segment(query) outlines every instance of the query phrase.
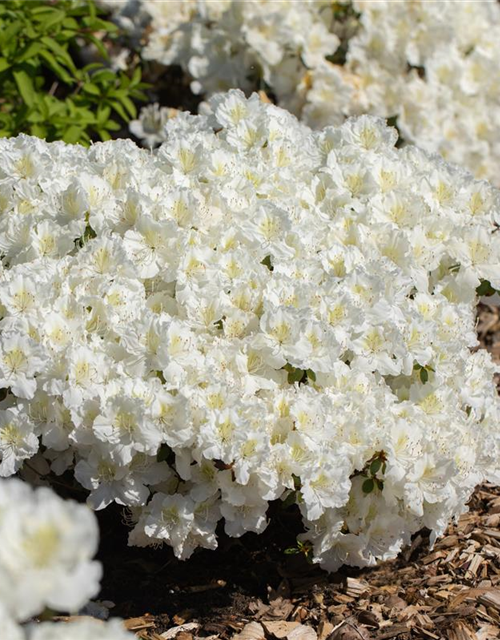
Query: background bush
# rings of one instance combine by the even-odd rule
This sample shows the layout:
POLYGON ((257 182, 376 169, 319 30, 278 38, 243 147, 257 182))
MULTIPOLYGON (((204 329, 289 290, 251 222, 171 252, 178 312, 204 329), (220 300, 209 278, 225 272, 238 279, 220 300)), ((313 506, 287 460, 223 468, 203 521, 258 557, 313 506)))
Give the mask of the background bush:
POLYGON ((64 0, 49 3, 44 0, 6 0, 0 4, 0 85, 2 89, 0 99, 0 136, 12 136, 24 132, 50 140, 62 140, 66 142, 87 144, 93 139, 107 140, 122 127, 120 120, 127 122, 136 116, 135 100, 145 99, 140 68, 116 72, 106 67, 107 52, 102 40, 115 37, 117 26, 99 17, 94 1, 64 0), (101 60, 84 65, 79 53, 84 46, 95 46, 101 60))

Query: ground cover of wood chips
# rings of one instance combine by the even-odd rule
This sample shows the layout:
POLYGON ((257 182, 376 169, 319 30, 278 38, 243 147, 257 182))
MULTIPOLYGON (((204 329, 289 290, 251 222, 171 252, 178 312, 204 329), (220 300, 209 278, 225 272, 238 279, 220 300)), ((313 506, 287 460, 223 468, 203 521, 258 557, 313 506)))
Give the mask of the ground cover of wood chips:
MULTIPOLYGON (((399 558, 374 568, 359 570, 347 568, 331 575, 308 563, 303 555, 285 553, 296 544, 296 535, 300 532, 298 515, 294 506, 284 509, 277 504, 271 506, 273 523, 262 535, 248 534, 240 539, 230 539, 221 534, 218 551, 199 551, 186 563, 176 560, 170 549, 140 549, 127 547, 127 529, 116 525, 122 514, 118 508, 109 508, 99 514, 101 530, 101 547, 99 557, 105 568, 100 600, 86 611, 94 615, 110 614, 124 618, 125 626, 143 640, 193 640, 200 637, 215 640, 406 640, 420 638, 427 640, 487 640, 500 637, 500 488, 484 484, 475 493, 469 504, 469 512, 463 515, 430 550, 427 531, 420 532, 399 558)), ((478 314, 478 333, 482 344, 500 363, 500 307, 481 303, 478 314)))

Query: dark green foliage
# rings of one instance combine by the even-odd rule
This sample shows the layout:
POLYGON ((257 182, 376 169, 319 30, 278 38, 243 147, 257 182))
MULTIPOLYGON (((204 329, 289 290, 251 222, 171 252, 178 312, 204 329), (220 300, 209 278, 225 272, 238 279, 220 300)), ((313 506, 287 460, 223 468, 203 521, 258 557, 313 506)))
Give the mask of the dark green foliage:
POLYGON ((316 380, 316 375, 314 371, 310 369, 304 370, 293 367, 291 364, 287 363, 283 368, 288 372, 287 380, 289 384, 294 384, 296 381, 300 384, 306 384, 310 381, 314 383, 316 380))
POLYGON ((92 0, 3 0, 0 4, 0 137, 11 136, 23 132, 50 140, 63 140, 67 142, 88 144, 92 139, 109 139, 112 132, 120 129, 123 123, 137 116, 133 100, 145 100, 140 68, 136 68, 130 76, 123 72, 114 72, 101 62, 85 65, 79 64, 78 55, 84 45, 94 45, 105 62, 108 55, 101 39, 114 37, 117 27, 100 17, 92 0))
POLYGON ((476 291, 477 295, 482 296, 491 296, 499 292, 494 288, 492 287, 490 282, 486 280, 482 280, 480 285, 477 287, 476 291))
POLYGON ((367 478, 363 483, 362 487, 362 491, 367 494, 372 492, 375 486, 375 482, 373 478, 367 478))
POLYGON ((429 378, 429 372, 430 372, 434 373, 434 369, 433 367, 429 365, 423 366, 415 362, 414 367, 414 371, 418 371, 419 373, 420 380, 422 384, 426 384, 428 382, 429 378))
POLYGON ((379 451, 368 461, 364 469, 359 473, 354 475, 360 475, 365 478, 362 484, 362 490, 364 494, 370 494, 376 489, 382 491, 384 486, 383 481, 378 475, 379 473, 384 476, 386 469, 386 455, 384 451, 379 451))

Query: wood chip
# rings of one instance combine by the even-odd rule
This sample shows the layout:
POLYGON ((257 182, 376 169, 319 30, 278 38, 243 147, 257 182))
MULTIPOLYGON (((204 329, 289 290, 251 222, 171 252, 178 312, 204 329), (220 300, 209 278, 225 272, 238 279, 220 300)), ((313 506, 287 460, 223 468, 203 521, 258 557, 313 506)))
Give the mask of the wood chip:
POLYGON ((233 640, 265 640, 265 632, 263 627, 261 623, 255 622, 247 623, 240 633, 233 636, 233 640))
POLYGON ((478 572, 479 569, 483 563, 484 560, 480 554, 475 554, 472 558, 466 573, 466 577, 470 579, 471 576, 475 576, 478 572))
POLYGON ((448 631, 448 640, 478 640, 476 633, 464 622, 459 620, 451 625, 448 631))
MULTIPOLYGON (((363 625, 359 625, 353 615, 348 618, 335 627, 333 631, 327 640, 371 640, 371 635, 363 625)), ((393 637, 392 635, 387 637, 393 637)))
POLYGON ((366 581, 348 577, 347 580, 347 585, 345 591, 348 596, 356 598, 370 590, 368 583, 366 581))
POLYGON ((476 633, 478 640, 493 640, 499 637, 500 633, 500 629, 495 625, 485 624, 478 629, 476 633))
POLYGON ((376 639, 379 640, 388 640, 396 637, 403 634, 407 634, 409 631, 408 625, 399 624, 395 624, 382 632, 377 634, 376 639))
POLYGON ((156 626, 154 621, 155 617, 149 614, 145 614, 144 616, 126 619, 123 623, 126 629, 132 631, 138 631, 142 629, 154 628, 156 626))
POLYGON ((488 607, 492 607, 498 611, 500 611, 500 589, 494 589, 482 594, 478 596, 478 601, 488 607))
POLYGON ((297 627, 300 626, 300 622, 273 621, 262 621, 262 626, 267 634, 276 638, 280 639, 287 637, 290 632, 297 627))
POLYGON ((448 555, 445 551, 437 551, 427 556, 422 559, 423 564, 426 565, 436 561, 437 560, 444 558, 448 555))
POLYGON ((163 639, 169 640, 177 637, 181 632, 185 633, 187 632, 191 632, 195 631, 199 629, 201 625, 196 622, 192 622, 184 624, 172 628, 161 634, 160 634, 163 639))
POLYGON ((315 630, 311 626, 307 625, 299 625, 290 631, 290 633, 286 635, 287 640, 317 640, 317 634, 315 630))
POLYGON ((318 626, 318 631, 317 629, 318 636, 318 640, 325 640, 332 632, 334 628, 334 625, 330 622, 326 620, 322 620, 318 626))

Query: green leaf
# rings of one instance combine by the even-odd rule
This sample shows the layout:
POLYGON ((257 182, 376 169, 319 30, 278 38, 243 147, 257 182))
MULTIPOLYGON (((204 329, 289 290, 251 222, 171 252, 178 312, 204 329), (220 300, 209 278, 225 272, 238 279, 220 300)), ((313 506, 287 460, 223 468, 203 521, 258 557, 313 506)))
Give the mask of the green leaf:
POLYGON ((72 17, 67 16, 62 22, 62 25, 64 28, 77 31, 79 29, 79 25, 77 21, 72 17))
POLYGON ((131 86, 133 86, 139 83, 141 79, 142 75, 141 68, 138 66, 134 69, 133 74, 131 80, 131 86))
POLYGON ((316 380, 316 375, 314 371, 310 369, 309 369, 307 370, 306 371, 307 377, 313 382, 317 381, 316 380))
POLYGON ((97 14, 96 6, 93 0, 90 0, 89 4, 88 2, 88 10, 91 18, 95 18, 97 14))
POLYGON ((429 374, 426 368, 424 367, 420 369, 420 379, 423 384, 427 383, 427 382, 429 378, 429 374))
POLYGON ((94 44, 98 50, 105 60, 108 60, 109 58, 108 52, 102 42, 92 34, 85 34, 85 39, 94 44))
POLYGON ((492 287, 490 282, 487 280, 483 280, 480 284, 476 289, 476 292, 478 296, 490 296, 494 295, 497 291, 492 287))
POLYGON ((131 100, 126 96, 122 97, 121 102, 122 103, 129 114, 131 118, 136 118, 137 114, 137 110, 135 106, 131 100))
MULTIPOLYGON (((91 75, 93 83, 101 83, 99 84, 108 83, 114 83, 116 79, 116 74, 109 69, 102 68, 91 75)), ((88 70, 87 66, 84 70, 88 70)))
POLYGON ((116 98, 116 99, 120 100, 128 93, 121 87, 114 87, 110 89, 109 89, 107 95, 112 98, 116 98))
POLYGON ((369 494, 370 493, 374 490, 375 484, 374 480, 372 478, 368 478, 363 482, 362 486, 362 490, 365 494, 369 494))
POLYGON ((38 54, 43 47, 40 42, 34 41, 29 44, 26 49, 22 52, 18 58, 18 62, 22 62, 31 58, 38 54))
POLYGON ((76 121, 80 124, 92 124, 96 122, 96 118, 94 113, 89 109, 80 105, 76 110, 76 121))
POLYGON ((66 105, 69 113, 69 116, 74 119, 76 118, 77 110, 75 105, 71 97, 68 97, 65 102, 66 105))
POLYGON ((288 547, 290 548, 286 548, 283 553, 286 555, 295 555, 301 553, 301 550, 296 547, 288 547))
POLYGON ((34 28, 32 24, 28 24, 23 32, 24 35, 28 38, 33 40, 37 40, 38 39, 40 35, 38 31, 34 28))
POLYGON ((33 7, 35 8, 30 8, 30 13, 34 16, 38 16, 42 15, 49 14, 55 9, 52 6, 48 5, 41 5, 43 6, 33 7))
POLYGON ((99 88, 94 84, 90 82, 86 82, 82 87, 82 90, 87 93, 98 96, 102 95, 101 94, 101 92, 99 88))
POLYGON ((104 126, 107 130, 112 131, 118 131, 122 128, 121 127, 119 124, 112 120, 108 120, 105 124, 104 126))
POLYGON ((15 81, 20 93, 23 100, 28 106, 33 107, 35 100, 35 92, 33 84, 32 79, 24 69, 20 69, 13 72, 13 74, 15 81))
POLYGON ((46 118, 50 118, 56 114, 60 113, 66 110, 66 106, 64 102, 59 101, 58 99, 53 96, 49 95, 44 95, 41 103, 40 107, 46 114, 46 118), (43 102, 43 107, 41 106, 43 102))
POLYGON ((271 257, 272 256, 268 255, 261 261, 261 265, 262 264, 267 267, 270 271, 273 271, 273 266, 271 261, 271 257))
POLYGON ((47 138, 47 128, 44 126, 40 124, 33 124, 31 127, 31 134, 40 138, 47 138))
POLYGON ((43 13, 35 14, 33 17, 34 20, 38 21, 45 31, 61 22, 65 19, 66 15, 65 11, 56 8, 50 7, 50 12, 47 11, 43 13))
POLYGON ((40 39, 49 49, 61 59, 60 61, 64 63, 72 72, 77 71, 73 61, 71 57, 65 48, 60 45, 55 39, 45 36, 40 39))
POLYGON ((290 507, 295 504, 296 504, 296 500, 297 496, 295 491, 290 491, 290 492, 286 498, 282 502, 281 506, 285 509, 290 507))
POLYGON ((288 373, 288 384, 294 384, 295 382, 299 382, 303 379, 305 371, 296 368, 289 364, 285 364, 284 368, 288 373))
POLYGON ((97 235, 95 231, 90 224, 87 224, 84 231, 83 238, 84 243, 87 243, 88 241, 97 237, 97 235))
POLYGON ((109 117, 111 112, 111 108, 109 106, 105 105, 101 105, 98 107, 97 114, 97 124, 100 126, 104 125, 109 117))
POLYGON ((4 58, 0 57, 0 72, 1 72, 9 68, 10 66, 9 62, 4 58))
POLYGON ((162 444, 159 449, 156 456, 157 460, 157 462, 162 462, 168 460, 172 453, 172 449, 166 444, 162 444))
POLYGON ((111 135, 104 129, 101 128, 97 130, 97 134, 98 134, 102 141, 107 141, 112 139, 111 135))
POLYGON ((63 67, 61 66, 50 52, 44 49, 39 52, 39 54, 48 64, 54 73, 64 82, 69 85, 74 84, 75 81, 63 67))
POLYGON ((100 62, 93 62, 95 63, 90 63, 84 66, 82 70, 83 73, 87 73, 91 71, 92 70, 98 69, 102 69, 104 65, 100 62))
POLYGON ((371 475, 374 476, 379 471, 381 467, 383 462, 381 458, 375 458, 371 463, 369 469, 371 475))
POLYGON ((9 26, 4 29, 0 30, 0 48, 3 49, 7 46, 8 43, 14 42, 18 33, 23 30, 23 24, 20 20, 12 22, 9 26))
POLYGON ((71 125, 65 132, 63 136, 63 141, 72 144, 74 144, 80 141, 83 130, 81 126, 75 125, 71 125))
POLYGON ((114 24, 108 21, 104 20, 100 18, 89 16, 87 16, 81 20, 84 26, 92 31, 103 31, 107 33, 114 33, 117 31, 118 27, 114 24))
POLYGON ((114 100, 110 102, 110 103, 112 107, 125 122, 128 122, 130 118, 127 115, 124 109, 120 103, 115 100, 114 100))
MULTIPOLYGON (((148 100, 148 96, 143 92, 136 89, 132 89, 130 93, 133 98, 138 101, 146 101, 148 100)), ((147 85, 147 88, 150 88, 151 85, 147 85)))
MULTIPOLYGON (((28 123, 40 123, 44 121, 45 119, 43 113, 37 109, 34 109, 29 113, 26 119, 28 123)), ((37 102, 37 107, 39 106, 37 102)))

